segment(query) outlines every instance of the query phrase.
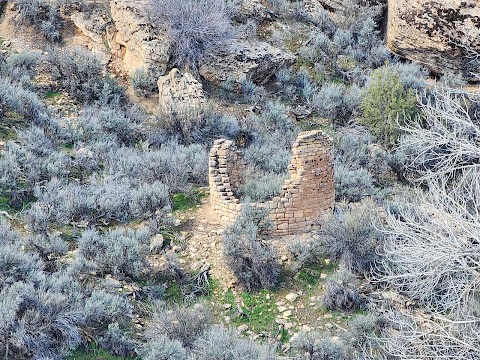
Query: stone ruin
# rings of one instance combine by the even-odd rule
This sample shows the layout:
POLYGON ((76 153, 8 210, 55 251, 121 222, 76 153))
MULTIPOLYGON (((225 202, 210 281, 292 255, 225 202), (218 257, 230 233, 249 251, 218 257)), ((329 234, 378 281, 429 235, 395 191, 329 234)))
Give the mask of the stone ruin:
MULTIPOLYGON (((269 231, 270 234, 285 235, 306 231, 318 226, 319 220, 332 213, 335 199, 334 185, 333 152, 333 143, 331 138, 320 130, 300 132, 292 148, 291 162, 288 168, 290 177, 284 182, 280 196, 275 197, 271 200, 263 203, 249 203, 252 207, 268 209, 270 219, 273 225, 269 231)), ((241 202, 235 195, 236 191, 245 181, 244 175, 248 166, 241 152, 232 140, 220 139, 215 141, 210 153, 209 162, 209 172, 210 200, 214 209, 226 224, 233 223, 246 204, 241 202)))

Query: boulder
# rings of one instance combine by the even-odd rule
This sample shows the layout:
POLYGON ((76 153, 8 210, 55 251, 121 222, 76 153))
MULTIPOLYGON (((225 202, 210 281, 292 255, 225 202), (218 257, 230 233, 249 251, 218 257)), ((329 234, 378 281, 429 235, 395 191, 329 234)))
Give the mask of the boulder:
POLYGON ((235 20, 241 22, 245 22, 250 19, 254 19, 260 22, 274 20, 277 16, 267 5, 265 1, 259 0, 243 0, 238 9, 234 15, 235 20))
MULTIPOLYGON (((349 2, 351 4, 351 0, 305 0, 304 4, 308 14, 313 14, 321 8, 323 8, 329 11, 334 12, 345 9, 349 2)), ((386 4, 387 0, 364 0, 359 2, 360 5, 369 6, 374 6, 386 4)))
POLYGON ((204 55, 200 60, 199 72, 202 77, 213 84, 218 85, 228 80, 232 80, 237 91, 240 88, 243 81, 247 79, 257 84, 265 84, 280 68, 294 64, 296 60, 295 56, 287 51, 276 48, 265 42, 261 42, 242 40, 237 39, 225 44, 221 44, 204 55))
POLYGON ((115 26, 110 35, 112 51, 122 58, 125 71, 131 75, 137 70, 143 68, 153 76, 158 77, 164 75, 167 69, 170 55, 170 42, 168 38, 166 29, 157 27, 148 19, 148 12, 144 2, 127 0, 112 0, 110 4, 112 18, 115 26))
POLYGON ((111 18, 105 10, 104 8, 97 7, 88 13, 82 12, 76 12, 70 15, 71 20, 77 28, 77 34, 83 35, 79 37, 75 36, 72 43, 76 46, 86 46, 99 60, 104 66, 111 62, 112 57, 111 53, 106 45, 107 41, 107 29, 112 26, 111 18))
POLYGON ((74 24, 79 30, 81 33, 97 43, 102 44, 104 43, 104 37, 106 34, 106 30, 111 21, 108 16, 100 11, 95 11, 91 13, 78 12, 71 15, 70 18, 74 24))
POLYGON ((444 74, 448 72, 461 73, 467 79, 472 79, 472 73, 479 65, 477 57, 480 51, 480 3, 476 0, 388 0, 387 46, 394 53, 408 59, 422 64, 436 74, 444 74))
POLYGON ((296 293, 291 293, 287 294, 285 298, 290 302, 294 302, 298 297, 299 295, 296 293))
POLYGON ((177 69, 172 69, 167 75, 160 77, 158 81, 159 97, 159 103, 161 111, 168 113, 182 109, 202 108, 201 107, 205 101, 205 97, 202 84, 191 74, 187 72, 182 73, 177 69))
POLYGON ((150 251, 150 253, 155 254, 159 254, 163 247, 164 243, 164 239, 163 235, 159 234, 155 234, 150 241, 150 247, 149 245, 150 251))

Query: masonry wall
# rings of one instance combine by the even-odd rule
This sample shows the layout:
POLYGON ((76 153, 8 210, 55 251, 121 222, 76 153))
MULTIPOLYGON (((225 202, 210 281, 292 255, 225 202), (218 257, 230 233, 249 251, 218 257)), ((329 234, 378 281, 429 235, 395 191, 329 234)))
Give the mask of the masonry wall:
MULTIPOLYGON (((321 218, 332 212, 335 198, 333 173, 333 144, 331 138, 319 130, 300 133, 297 138, 292 148, 292 157, 288 170, 290 175, 283 185, 281 195, 265 203, 250 203, 251 206, 269 209, 270 218, 273 224, 270 232, 273 234, 284 235, 308 230, 316 226, 321 218)), ((247 164, 233 142, 229 140, 220 139, 215 141, 210 153, 209 166, 210 199, 215 210, 226 224, 232 223, 240 213, 244 205, 235 195, 236 190, 243 181, 247 164)))

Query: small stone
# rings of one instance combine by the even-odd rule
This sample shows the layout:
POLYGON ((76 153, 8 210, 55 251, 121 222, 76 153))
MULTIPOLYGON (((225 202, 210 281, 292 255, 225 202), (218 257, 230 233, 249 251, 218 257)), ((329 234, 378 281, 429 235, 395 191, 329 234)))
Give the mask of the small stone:
POLYGON ((325 313, 327 314, 324 314, 324 318, 326 319, 330 319, 334 316, 333 315, 329 313, 325 313))
POLYGON ((271 299, 271 296, 268 292, 265 297, 268 301, 269 300, 271 299))
POLYGON ((278 306, 278 310, 279 312, 283 312, 289 309, 285 306, 278 306))
POLYGON ((275 303, 275 305, 280 306, 281 306, 285 305, 285 302, 281 301, 279 301, 275 303))
POLYGON ((326 323, 325 326, 326 328, 331 329, 332 329, 334 325, 330 323, 326 323))
POLYGON ((288 257, 285 255, 284 254, 281 258, 282 261, 284 262, 288 261, 288 257))
POLYGON ((164 244, 164 239, 163 235, 159 234, 155 234, 150 241, 150 253, 154 254, 158 254, 161 250, 164 244))
POLYGON ((320 277, 321 279, 325 279, 329 276, 325 273, 321 273, 320 277))
POLYGON ((242 333, 248 330, 248 325, 244 324, 243 324, 239 326, 238 329, 239 332, 242 333))
POLYGON ((293 302, 298 298, 298 294, 294 293, 290 293, 286 295, 286 299, 291 302, 293 302))
POLYGON ((229 324, 231 319, 230 318, 229 316, 225 316, 224 318, 224 322, 227 324, 229 324))
POLYGON ((292 311, 290 310, 288 310, 284 312, 283 311, 282 316, 285 318, 290 317, 292 315, 292 311))
POLYGON ((232 305, 227 303, 228 304, 224 304, 224 308, 227 310, 231 309, 232 307, 232 305))
POLYGON ((120 281, 111 277, 111 275, 107 275, 105 279, 107 285, 116 288, 120 288, 122 286, 120 281))
POLYGON ((312 330, 312 329, 309 325, 305 324, 302 326, 302 330, 305 332, 308 332, 312 330))
POLYGON ((284 324, 284 328, 287 330, 293 327, 293 323, 288 322, 284 324))

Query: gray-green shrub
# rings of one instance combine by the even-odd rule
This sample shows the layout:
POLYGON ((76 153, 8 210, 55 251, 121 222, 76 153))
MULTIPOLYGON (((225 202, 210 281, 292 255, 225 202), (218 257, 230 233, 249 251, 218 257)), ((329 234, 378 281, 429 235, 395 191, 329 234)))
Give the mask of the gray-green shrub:
POLYGON ((221 360, 225 359, 234 360, 242 360, 246 359, 253 360, 276 360, 279 358, 275 352, 275 348, 266 344, 259 344, 250 339, 244 338, 238 335, 235 331, 227 329, 219 325, 215 325, 202 337, 195 342, 192 359, 197 360, 207 359, 212 360, 221 360))
POLYGON ((237 189, 237 193, 244 202, 247 198, 255 202, 263 202, 270 199, 281 194, 282 186, 286 178, 286 174, 278 174, 274 172, 267 172, 269 173, 259 172, 254 175, 248 176, 246 182, 237 189))
POLYGON ((336 122, 344 125, 348 123, 353 113, 354 113, 360 102, 360 89, 354 86, 347 88, 344 84, 328 83, 320 88, 320 90, 313 96, 313 106, 320 116, 332 119, 336 122))
POLYGON ((187 349, 191 349, 194 345, 195 341, 202 336, 211 324, 211 315, 210 311, 205 305, 197 304, 190 308, 178 305, 170 308, 162 304, 156 304, 156 307, 153 318, 146 331, 148 342, 154 341, 160 336, 166 336, 173 340, 179 341, 182 346, 187 349))
POLYGON ((367 199, 356 205, 351 205, 337 211, 332 219, 324 224, 318 234, 324 240, 328 254, 333 261, 338 261, 345 265, 346 268, 355 273, 365 273, 369 272, 381 258, 379 254, 382 243, 382 236, 377 229, 378 225, 378 216, 376 204, 371 199, 367 199))
POLYGON ((104 274, 122 274, 133 277, 139 277, 147 266, 145 257, 149 254, 149 232, 145 229, 134 230, 123 228, 109 230, 103 234, 93 230, 85 230, 78 242, 79 262, 84 264, 88 268, 95 270, 104 274))
POLYGON ((144 68, 140 68, 135 70, 131 76, 131 84, 136 93, 141 96, 146 97, 150 96, 154 93, 157 86, 156 82, 153 76, 147 72, 144 68))
POLYGON ((64 25, 59 11, 59 7, 47 0, 17 0, 16 4, 19 14, 15 21, 18 24, 24 26, 32 26, 44 36, 49 42, 59 42, 61 39, 61 30, 64 25))
POLYGON ((344 201, 358 202, 364 197, 372 195, 374 189, 373 186, 373 179, 372 175, 368 170, 363 168, 357 169, 349 167, 343 164, 337 164, 335 168, 334 178, 335 194, 337 201, 346 200, 344 201))
POLYGON ((323 305, 330 310, 355 310, 360 308, 363 306, 364 302, 355 286, 356 278, 348 271, 340 268, 334 275, 327 279, 326 286, 326 292, 323 298, 323 305))
POLYGON ((69 350, 73 350, 84 340, 83 336, 87 332, 94 337, 101 336, 109 323, 117 322, 123 326, 130 326, 131 316, 131 308, 126 299, 97 290, 89 291, 85 289, 71 276, 69 271, 47 273, 44 263, 35 252, 29 253, 24 251, 19 234, 12 230, 4 220, 0 224, 0 350, 6 358, 17 359, 64 358, 69 350))
POLYGON ((103 104, 123 100, 125 95, 123 89, 111 79, 103 76, 103 67, 98 58, 93 53, 78 47, 71 50, 55 50, 50 53, 49 58, 49 62, 51 66, 50 71, 51 76, 54 81, 58 81, 59 85, 67 91, 73 97, 82 103, 90 103, 97 101, 103 104))
POLYGON ((226 0, 151 0, 152 18, 163 27, 167 27, 169 39, 171 43, 172 60, 172 64, 179 67, 186 66, 195 71, 199 61, 204 53, 220 43, 231 40, 234 35, 234 30, 230 21, 230 10, 226 0))
POLYGON ((342 343, 332 341, 329 334, 321 334, 315 331, 309 332, 305 332, 301 331, 292 343, 292 347, 299 353, 300 359, 311 360, 348 360, 347 351, 342 343))
POLYGON ((46 111, 46 107, 35 93, 29 90, 24 88, 19 84, 13 83, 10 79, 6 78, 0 77, 0 119, 2 119, 6 116, 8 112, 12 113, 17 116, 19 115, 40 125, 46 122, 48 118, 46 111))
POLYGON ((277 284, 280 267, 277 254, 268 244, 261 239, 260 234, 263 230, 267 229, 269 225, 264 211, 247 206, 243 210, 235 222, 226 231, 223 240, 225 261, 236 277, 240 285, 248 291, 261 288, 271 288, 277 284))
POLYGON ((327 255, 327 253, 324 242, 317 236, 313 236, 307 239, 299 238, 301 239, 295 238, 290 241, 286 243, 287 248, 292 255, 292 265, 294 270, 297 271, 305 267, 306 266, 321 262, 327 255))

